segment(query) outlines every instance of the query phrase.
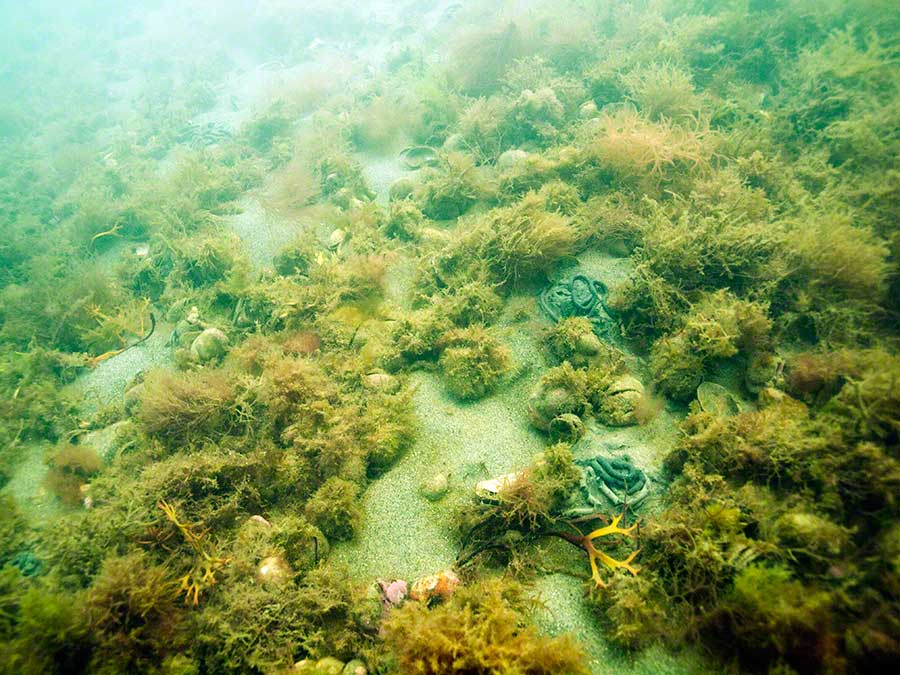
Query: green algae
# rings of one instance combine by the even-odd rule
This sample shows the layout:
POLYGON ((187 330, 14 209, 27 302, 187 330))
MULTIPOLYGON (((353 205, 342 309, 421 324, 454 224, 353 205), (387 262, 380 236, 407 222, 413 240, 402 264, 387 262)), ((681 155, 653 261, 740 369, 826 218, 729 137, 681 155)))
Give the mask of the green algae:
MULTIPOLYGON (((576 634, 593 673, 876 669, 896 658, 897 516, 896 277, 897 23, 882 2, 825 3, 812 15, 803 3, 615 3, 595 9, 538 2, 524 14, 483 6, 390 9, 396 32, 349 9, 314 9, 304 22, 288 7, 265 6, 233 37, 241 66, 203 37, 193 66, 139 19, 122 35, 86 9, 104 38, 78 41, 102 68, 73 71, 61 40, 35 50, 6 45, 11 65, 43 82, 26 88, 19 72, 1 106, 0 393, 3 491, 21 508, 3 570, 0 667, 16 672, 281 672, 294 662, 362 658, 373 674, 429 667, 404 641, 478 606, 498 573, 524 581, 545 607, 534 616, 506 616, 538 645, 531 623, 549 635, 576 634), (461 566, 466 588, 458 601, 407 606, 394 638, 383 640, 383 599, 372 596, 373 579, 414 579, 456 566, 461 552, 452 517, 480 480, 526 469, 560 435, 578 458, 627 454, 650 478, 653 494, 638 508, 641 570, 588 598, 583 550, 503 533, 501 551, 461 566), (576 267, 609 287, 609 323, 595 336, 589 323, 550 325, 534 301, 540 290, 576 267), (216 544, 216 572, 192 609, 171 601, 191 553, 156 507, 160 499, 187 516, 185 531, 216 544), (202 323, 226 334, 229 356, 202 362, 172 334, 195 309, 202 323), (723 417, 693 402, 700 383, 722 383, 741 409, 723 417), (408 171, 399 151, 414 142, 431 148, 437 165, 408 171), (564 410, 540 404, 540 382, 571 387, 564 410), (121 53, 159 54, 159 63, 134 76, 121 53), (160 319, 151 339, 120 352, 142 334, 150 310, 160 319), (103 463, 66 462, 100 442, 103 463)), ((463 658, 504 648, 457 633, 463 658)), ((23 37, 57 16, 22 21, 27 8, 14 11, 23 37)), ((215 29, 205 19, 187 22, 194 37, 215 29)), ((74 20, 59 35, 85 37, 74 20)))

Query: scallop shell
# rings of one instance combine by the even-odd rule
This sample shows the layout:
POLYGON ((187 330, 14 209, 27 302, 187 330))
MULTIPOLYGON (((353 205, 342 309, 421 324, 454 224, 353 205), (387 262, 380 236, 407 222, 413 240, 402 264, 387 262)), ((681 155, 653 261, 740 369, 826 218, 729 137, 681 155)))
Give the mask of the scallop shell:
POLYGON ((735 415, 740 412, 740 407, 734 396, 724 387, 718 384, 710 382, 702 382, 697 389, 697 399, 702 410, 708 413, 724 417, 735 415))
POLYGON ((373 372, 364 376, 363 381, 364 385, 368 388, 375 390, 390 392, 396 391, 399 383, 395 377, 389 374, 381 372, 373 372))
POLYGON ((345 241, 347 237, 346 231, 340 228, 336 228, 329 236, 327 245, 329 249, 334 250, 338 249, 345 241))

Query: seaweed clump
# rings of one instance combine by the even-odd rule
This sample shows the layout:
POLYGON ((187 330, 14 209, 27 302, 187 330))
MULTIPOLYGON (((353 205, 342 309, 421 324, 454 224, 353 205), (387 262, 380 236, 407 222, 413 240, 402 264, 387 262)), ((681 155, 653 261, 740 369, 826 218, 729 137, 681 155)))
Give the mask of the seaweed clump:
POLYGON ((430 608, 423 603, 411 602, 393 612, 384 625, 385 642, 393 658, 395 672, 435 675, 449 673, 483 673, 514 672, 530 675, 554 674, 579 675, 588 673, 583 653, 569 637, 546 638, 524 622, 528 602, 521 586, 495 579, 458 590, 446 603, 430 608))
POLYGON ((482 398, 494 389, 503 376, 510 370, 510 360, 509 349, 501 344, 485 329, 477 325, 468 328, 449 331, 442 336, 438 344, 442 349, 439 365, 447 380, 448 386, 455 396, 465 400, 482 398))

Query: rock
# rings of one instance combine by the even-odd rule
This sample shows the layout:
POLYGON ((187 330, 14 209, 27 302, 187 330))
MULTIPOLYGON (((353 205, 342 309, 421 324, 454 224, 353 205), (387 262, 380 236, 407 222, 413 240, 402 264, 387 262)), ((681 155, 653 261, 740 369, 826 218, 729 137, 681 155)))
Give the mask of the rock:
POLYGON ((565 413, 573 413, 580 408, 577 396, 563 387, 558 387, 547 389, 540 385, 529 399, 528 410, 530 421, 536 428, 547 431, 553 419, 565 413))
POLYGON ((554 440, 563 441, 573 443, 583 437, 586 431, 584 423, 579 416, 573 413, 564 413, 552 419, 549 426, 549 433, 554 440))
POLYGON ((579 117, 582 119, 590 119, 597 116, 599 110, 596 104, 593 100, 589 100, 581 105, 579 109, 579 117))
POLYGON ((292 578, 293 571, 283 557, 277 555, 265 557, 259 564, 257 571, 257 579, 263 583, 278 585, 292 578))
POLYGON ((345 664, 339 660, 333 657, 326 657, 317 661, 315 668, 316 675, 342 675, 345 664))
MULTIPOLYGON (((95 449, 105 463, 109 463, 113 458, 116 452, 121 446, 123 437, 134 427, 134 423, 129 420, 121 420, 104 428, 88 432, 81 437, 81 444, 95 449)), ((139 391, 132 393, 135 387, 126 392, 126 408, 129 407, 129 394, 139 398, 139 391)))
POLYGON ((764 352, 755 354, 751 359, 745 372, 745 385, 748 391, 753 394, 758 394, 766 387, 774 381, 779 369, 782 364, 775 354, 764 352))
POLYGON ((501 170, 510 168, 530 157, 528 152, 520 149, 509 149, 500 155, 497 162, 497 167, 501 170))
POLYGON ((589 357, 597 355, 602 348, 602 344, 596 334, 592 332, 585 332, 579 336, 575 346, 575 349, 578 354, 582 356, 589 357))
POLYGON ((220 330, 216 328, 207 328, 197 336, 191 344, 190 351, 191 358, 195 361, 201 363, 206 363, 220 359, 226 354, 228 345, 228 337, 220 330))
POLYGON ((644 388, 641 382, 634 377, 626 374, 615 380, 605 393, 598 416, 604 424, 612 426, 630 426, 638 423, 636 411, 640 402, 644 396, 644 388))
POLYGON ((762 408, 782 402, 790 398, 788 394, 781 390, 770 386, 761 390, 758 395, 758 403, 762 408))
POLYGON ((389 198, 391 202, 401 201, 412 196, 416 188, 416 182, 407 177, 401 177, 392 182, 389 188, 389 198))
POLYGON ((127 414, 132 415, 136 412, 138 407, 139 407, 144 388, 143 382, 138 382, 127 389, 124 395, 124 409, 127 414))
POLYGON ((354 659, 346 664, 342 672, 342 675, 367 675, 367 670, 364 663, 358 659, 354 659))
POLYGON ((467 144, 464 137, 458 132, 447 137, 442 146, 443 149, 448 152, 461 151, 468 150, 467 144))
POLYGON ((272 524, 262 516, 257 514, 249 517, 248 520, 250 522, 261 525, 266 528, 270 528, 272 524))
POLYGON ((420 488, 420 494, 429 501, 434 502, 438 501, 444 497, 449 491, 449 473, 443 472, 435 475, 423 482, 420 488))
POLYGON ((298 675, 343 675, 345 664, 339 660, 333 657, 326 657, 316 661, 309 659, 304 659, 295 663, 293 667, 292 672, 298 675))

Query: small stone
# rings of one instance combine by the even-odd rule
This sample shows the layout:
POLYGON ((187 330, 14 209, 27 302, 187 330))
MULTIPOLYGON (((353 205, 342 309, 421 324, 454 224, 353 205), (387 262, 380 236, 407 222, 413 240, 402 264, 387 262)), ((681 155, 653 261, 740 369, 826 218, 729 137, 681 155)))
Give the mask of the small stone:
POLYGON ((263 516, 257 514, 249 517, 247 521, 257 524, 259 524, 269 529, 271 526, 270 522, 266 520, 263 516))
POLYGON ((425 499, 432 502, 440 501, 449 491, 449 474, 441 472, 435 475, 425 481, 420 488, 420 492, 425 499))
POLYGON ((220 359, 227 353, 228 339, 225 333, 216 328, 207 328, 196 337, 192 343, 190 349, 191 358, 195 361, 201 363, 206 363, 220 359))

